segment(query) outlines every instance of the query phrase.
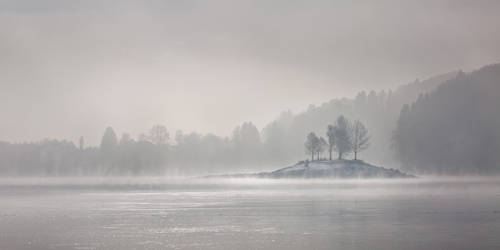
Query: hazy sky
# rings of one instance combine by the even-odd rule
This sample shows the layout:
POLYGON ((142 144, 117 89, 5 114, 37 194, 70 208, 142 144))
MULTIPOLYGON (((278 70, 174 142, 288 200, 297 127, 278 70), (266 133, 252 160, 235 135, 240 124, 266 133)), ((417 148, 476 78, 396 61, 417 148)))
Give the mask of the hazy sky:
POLYGON ((106 126, 112 126, 118 133, 129 132, 135 136, 157 123, 164 124, 173 135, 177 129, 228 135, 235 126, 245 121, 253 121, 260 129, 283 110, 302 111, 311 103, 321 103, 335 97, 351 96, 363 89, 388 89, 413 80, 457 69, 469 70, 483 65, 500 61, 500 1, 296 1, 292 0, 238 1, 150 1, 60 0, 0 1, 0 140, 17 141, 32 141, 46 137, 76 140, 82 134, 90 144, 97 144, 106 126))

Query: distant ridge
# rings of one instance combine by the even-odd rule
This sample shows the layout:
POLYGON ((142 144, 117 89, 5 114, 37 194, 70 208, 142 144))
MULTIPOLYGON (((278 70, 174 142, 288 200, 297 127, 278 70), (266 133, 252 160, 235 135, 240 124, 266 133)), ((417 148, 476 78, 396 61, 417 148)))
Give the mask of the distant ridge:
POLYGON ((457 70, 446 73, 432 76, 424 80, 416 80, 412 82, 407 84, 401 85, 394 90, 393 96, 396 100, 396 102, 400 109, 403 104, 407 104, 417 100, 418 96, 422 94, 428 93, 436 89, 441 84, 446 82, 451 79, 455 78, 460 71, 457 70))

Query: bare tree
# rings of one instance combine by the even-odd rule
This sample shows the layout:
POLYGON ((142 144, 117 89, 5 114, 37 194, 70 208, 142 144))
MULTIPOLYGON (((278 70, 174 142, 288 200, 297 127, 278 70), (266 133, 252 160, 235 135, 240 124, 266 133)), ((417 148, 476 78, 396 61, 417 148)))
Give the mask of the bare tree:
POLYGON ((328 145, 326 141, 322 136, 320 139, 319 137, 319 143, 317 153, 317 157, 318 161, 320 158, 320 154, 321 156, 326 149, 327 149, 328 145))
POLYGON ((334 127, 334 133, 335 141, 334 139, 335 144, 335 148, 338 153, 338 159, 341 160, 343 155, 348 153, 352 150, 351 135, 351 127, 350 123, 343 115, 339 116, 334 127))
POLYGON ((152 127, 149 132, 149 138, 152 143, 156 145, 162 145, 166 144, 168 139, 169 139, 169 134, 165 126, 161 125, 156 125, 152 127))
POLYGON ((335 140, 334 127, 333 125, 328 125, 327 130, 328 143, 329 159, 331 162, 332 158, 332 152, 334 148, 335 144, 335 140))
POLYGON ((362 151, 368 148, 369 147, 369 143, 370 137, 368 136, 368 132, 366 128, 363 123, 358 120, 357 120, 353 123, 352 130, 352 149, 354 153, 354 159, 357 160, 357 156, 358 152, 362 151))
POLYGON ((314 161, 314 156, 318 149, 320 143, 320 139, 317 137, 315 133, 312 132, 308 134, 305 144, 306 153, 311 154, 311 161, 314 161))

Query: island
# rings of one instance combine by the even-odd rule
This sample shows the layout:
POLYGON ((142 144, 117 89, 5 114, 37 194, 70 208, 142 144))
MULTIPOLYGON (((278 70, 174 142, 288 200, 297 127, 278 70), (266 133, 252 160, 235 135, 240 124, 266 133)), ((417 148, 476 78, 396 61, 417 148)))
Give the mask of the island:
POLYGON ((211 175, 205 177, 212 178, 216 177, 225 178, 273 178, 275 179, 284 178, 343 178, 351 179, 356 178, 415 178, 415 176, 402 172, 396 169, 390 169, 376 166, 366 163, 361 160, 318 160, 314 161, 304 160, 306 161, 301 161, 294 165, 276 170, 271 172, 264 172, 248 174, 211 175))
POLYGON ((414 178, 415 176, 405 173, 395 169, 390 169, 379 167, 366 163, 358 158, 358 154, 369 147, 370 143, 370 137, 367 129, 363 123, 359 120, 352 122, 341 114, 337 119, 335 124, 328 125, 326 131, 327 139, 317 136, 314 132, 310 132, 307 136, 304 145, 306 153, 312 157, 309 159, 301 161, 294 165, 276 170, 271 172, 264 172, 252 174, 214 175, 208 177, 251 178, 414 178), (342 158, 349 153, 354 153, 354 159, 350 160, 342 158), (337 160, 332 160, 332 155, 333 151, 337 152, 338 156, 337 160), (320 156, 326 152, 328 153, 328 158, 320 156))

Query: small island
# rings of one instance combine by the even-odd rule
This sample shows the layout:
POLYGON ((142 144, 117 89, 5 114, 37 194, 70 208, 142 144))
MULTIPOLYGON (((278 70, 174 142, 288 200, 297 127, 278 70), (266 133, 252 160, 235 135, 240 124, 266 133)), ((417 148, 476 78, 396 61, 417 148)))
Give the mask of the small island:
POLYGON ((375 166, 358 159, 358 154, 369 147, 370 138, 368 135, 368 131, 362 122, 357 120, 352 123, 342 115, 337 118, 335 125, 328 125, 326 134, 328 138, 326 141, 323 137, 319 137, 313 132, 308 134, 304 145, 306 153, 312 157, 308 159, 299 162, 295 165, 283 168, 270 172, 264 172, 252 174, 214 175, 206 177, 252 178, 414 178, 415 176, 407 174, 395 169, 391 169, 375 166), (347 155, 354 152, 354 159, 350 160, 342 159, 347 155), (332 160, 332 153, 337 151, 337 159, 332 160), (320 157, 326 152, 328 153, 328 159, 320 157))
POLYGON ((216 175, 205 176, 209 178, 214 178, 218 177, 223 178, 270 178, 274 179, 285 178, 341 178, 345 179, 366 178, 416 178, 413 175, 407 174, 395 169, 390 169, 371 165, 360 160, 321 160, 311 161, 307 160, 305 161, 301 161, 294 165, 276 170, 271 172, 265 172, 249 174, 216 175))
POLYGON ((255 176, 265 178, 412 178, 413 176, 394 169, 390 169, 374 166, 366 163, 360 160, 335 160, 331 161, 327 160, 320 160, 311 162, 307 160, 306 161, 302 161, 292 166, 284 168, 268 173, 260 173, 255 176))

